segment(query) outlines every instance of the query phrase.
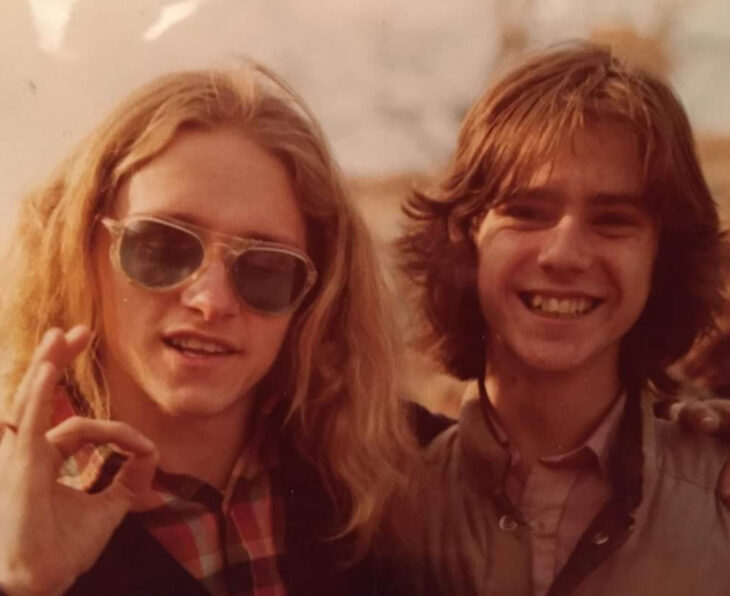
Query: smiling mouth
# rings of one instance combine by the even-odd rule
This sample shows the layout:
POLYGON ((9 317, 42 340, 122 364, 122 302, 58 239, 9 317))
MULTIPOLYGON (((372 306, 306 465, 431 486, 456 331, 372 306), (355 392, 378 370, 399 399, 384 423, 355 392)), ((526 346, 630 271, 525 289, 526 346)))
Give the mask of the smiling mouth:
POLYGON ((178 351, 186 355, 200 357, 207 356, 227 356, 236 352, 229 347, 222 345, 216 342, 204 340, 198 338, 179 336, 168 337, 163 338, 163 342, 169 347, 178 351))
POLYGON ((603 301, 600 299, 587 296, 568 298, 560 298, 553 296, 532 292, 519 292, 519 296, 521 300, 530 311, 545 316, 563 319, 574 319, 588 314, 597 308, 603 301))

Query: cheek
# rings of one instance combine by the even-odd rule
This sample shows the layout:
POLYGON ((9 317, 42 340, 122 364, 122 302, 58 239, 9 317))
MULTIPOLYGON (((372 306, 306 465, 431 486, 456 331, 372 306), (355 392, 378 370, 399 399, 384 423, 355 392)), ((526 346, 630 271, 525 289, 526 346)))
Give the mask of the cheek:
POLYGON ((653 262, 651 262, 642 267, 640 267, 636 273, 634 281, 635 293, 637 297, 637 309, 640 313, 646 304, 651 291, 653 276, 653 262))
POLYGON ((510 277, 507 273, 504 261, 497 258, 492 250, 481 254, 478 265, 477 274, 477 291, 482 316, 486 323, 492 327, 503 319, 502 311, 506 306, 506 299, 510 277))
POLYGON ((645 307, 652 287, 655 258, 654 246, 643 243, 623 252, 619 264, 621 281, 620 290, 623 294, 623 299, 631 311, 631 318, 638 319, 645 307))
POLYGON ((292 315, 268 318, 262 317, 258 315, 253 315, 258 319, 255 321, 251 320, 244 328, 248 330, 249 336, 249 347, 257 354, 260 361, 267 363, 271 365, 277 357, 285 341, 292 319, 292 315))
POLYGON ((143 332, 146 326, 141 324, 143 320, 143 305, 133 300, 123 291, 127 288, 122 287, 118 289, 112 287, 102 294, 101 316, 103 345, 108 352, 116 361, 127 361, 134 354, 138 353, 143 336, 143 332))
POLYGON ((637 293, 641 292, 647 296, 651 287, 657 254, 656 239, 652 236, 645 239, 628 250, 623 254, 624 265, 630 272, 629 281, 633 286, 637 293))
POLYGON ((108 266, 101 265, 97 274, 100 318, 103 342, 107 349, 118 358, 124 359, 128 353, 137 353, 150 332, 161 319, 168 304, 174 298, 165 294, 154 294, 136 287, 131 284, 120 274, 108 266))
POLYGON ((480 294, 485 293, 493 293, 505 290, 519 272, 522 264, 530 258, 530 250, 526 240, 520 241, 506 234, 495 234, 491 236, 484 236, 480 245, 478 268, 478 282, 480 294))

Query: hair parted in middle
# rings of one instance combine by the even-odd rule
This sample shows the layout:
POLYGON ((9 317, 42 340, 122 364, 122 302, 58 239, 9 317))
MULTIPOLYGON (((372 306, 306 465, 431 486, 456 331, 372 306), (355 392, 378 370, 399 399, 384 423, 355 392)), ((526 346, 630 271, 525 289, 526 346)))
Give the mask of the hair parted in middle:
POLYGON ((476 286, 477 251, 473 237, 488 210, 506 200, 542 166, 550 164, 560 146, 594 123, 611 124, 636 136, 643 163, 643 196, 660 236, 650 295, 639 320, 622 341, 620 372, 625 384, 638 389, 648 385, 662 392, 673 392, 677 387, 665 369, 688 350, 699 335, 713 328, 724 301, 723 279, 728 263, 728 244, 720 228, 718 212, 698 162, 691 128, 685 111, 669 85, 660 78, 615 56, 609 48, 584 41, 552 47, 531 57, 500 79, 472 105, 463 123, 454 155, 435 192, 415 192, 404 208, 410 224, 399 243, 403 269, 416 283, 430 332, 427 339, 435 346, 436 354, 446 371, 464 380, 483 376, 489 332, 481 312, 476 286))
MULTIPOLYGON (((279 357, 261 384, 285 399, 288 424, 300 450, 316 465, 343 509, 341 534, 354 533, 362 547, 376 529, 385 499, 403 479, 413 444, 395 381, 394 368, 400 352, 368 231, 348 198, 341 175, 331 156, 320 127, 299 96, 274 74, 257 64, 233 70, 185 71, 162 76, 131 95, 85 140, 49 181, 27 197, 22 206, 11 261, 12 291, 4 302, 1 317, 6 347, 15 356, 5 384, 6 405, 12 399, 38 342, 47 328, 86 324, 97 339, 71 366, 66 383, 78 408, 95 417, 108 417, 109 405, 103 375, 97 360, 100 317, 91 250, 99 217, 111 211, 120 185, 170 144, 179 130, 190 129, 213 130, 220 127, 237 130, 279 159, 289 172, 307 226, 308 252, 318 271, 318 283, 295 315, 279 357)), ((278 429, 272 429, 272 441, 278 437, 278 429)))

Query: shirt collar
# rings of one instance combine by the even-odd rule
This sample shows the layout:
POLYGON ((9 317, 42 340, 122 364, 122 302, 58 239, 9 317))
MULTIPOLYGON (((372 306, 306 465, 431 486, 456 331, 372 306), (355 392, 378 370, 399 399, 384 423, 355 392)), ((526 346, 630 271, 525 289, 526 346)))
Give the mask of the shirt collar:
MULTIPOLYGON (((160 504, 179 498, 190 500, 196 499, 209 500, 211 493, 215 493, 224 503, 230 501, 237 487, 243 482, 251 482, 261 475, 270 473, 278 464, 278 452, 275 441, 269 440, 275 420, 274 409, 277 399, 265 400, 260 417, 257 418, 251 438, 235 463, 226 486, 221 494, 206 483, 194 477, 182 474, 172 474, 158 468, 152 486, 159 496, 160 504)), ((58 481, 75 489, 96 492, 109 484, 123 462, 125 457, 106 445, 98 446, 86 445, 62 463, 58 481)), ((71 402, 65 392, 57 392, 53 407, 52 419, 54 426, 77 414, 71 402)))
MULTIPOLYGON (((473 386, 469 389, 460 414, 459 427, 461 448, 465 463, 465 471, 476 489, 490 494, 501 491, 512 463, 519 455, 516 450, 510 443, 509 438, 501 425, 487 396, 482 382, 479 382, 477 392, 473 386)), ((541 458, 544 463, 562 465, 590 454, 590 459, 598 464, 601 472, 608 478, 612 477, 611 464, 611 457, 624 413, 627 399, 625 392, 622 392, 591 434, 582 445, 565 454, 541 458)))

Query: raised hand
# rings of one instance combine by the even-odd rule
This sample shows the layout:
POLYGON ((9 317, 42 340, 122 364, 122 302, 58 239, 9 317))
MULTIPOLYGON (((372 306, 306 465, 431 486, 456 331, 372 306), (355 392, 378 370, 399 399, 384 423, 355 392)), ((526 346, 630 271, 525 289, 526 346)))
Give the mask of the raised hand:
MULTIPOLYGON (((730 442, 730 399, 717 399, 695 400, 677 402, 671 405, 668 412, 668 418, 677 421, 689 430, 714 434, 730 442)), ((717 491, 726 504, 730 505, 730 454, 718 481, 717 491)))
POLYGON ((73 417, 52 428, 51 424, 53 402, 64 370, 89 342, 89 331, 84 327, 78 326, 65 333, 58 329, 49 330, 40 342, 16 395, 14 417, 0 439, 0 589, 9 594, 60 594, 72 585, 76 578, 93 565, 126 513, 138 505, 149 492, 158 456, 155 445, 137 431, 125 423, 73 417), (129 456, 112 483, 100 493, 89 494, 58 483, 57 478, 63 460, 87 443, 98 444, 110 443, 129 456))

